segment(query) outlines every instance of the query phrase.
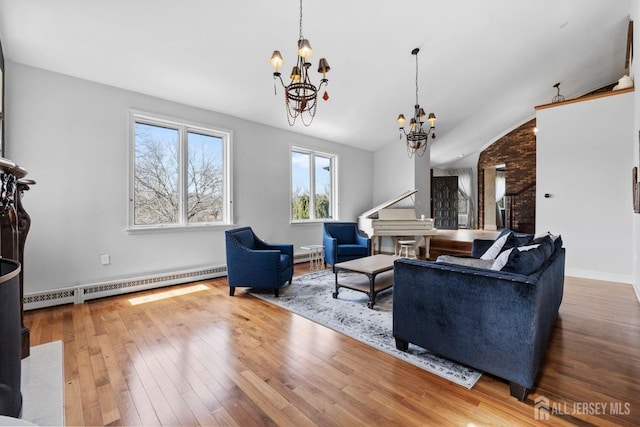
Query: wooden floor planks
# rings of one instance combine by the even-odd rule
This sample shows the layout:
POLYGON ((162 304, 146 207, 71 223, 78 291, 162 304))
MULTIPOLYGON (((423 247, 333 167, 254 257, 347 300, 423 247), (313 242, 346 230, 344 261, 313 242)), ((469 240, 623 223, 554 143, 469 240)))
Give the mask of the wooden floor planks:
MULTIPOLYGON (((563 304, 536 386, 524 404, 509 396, 508 383, 485 374, 472 390, 465 389, 361 343, 237 290, 235 297, 229 297, 225 278, 202 282, 205 290, 134 305, 129 300, 135 296, 162 296, 166 288, 136 294, 25 312, 25 322, 30 327, 32 346, 56 340, 64 341, 65 411, 67 425, 226 425, 250 426, 441 425, 537 425, 534 409, 535 398, 546 398, 557 407, 574 409, 585 403, 621 404, 622 413, 551 415, 552 425, 635 425, 640 418, 640 307, 630 285, 571 278, 566 278, 563 304)), ((309 270, 306 264, 296 266, 296 274, 304 274, 309 270)), ((191 284, 170 289, 188 288, 191 284)))

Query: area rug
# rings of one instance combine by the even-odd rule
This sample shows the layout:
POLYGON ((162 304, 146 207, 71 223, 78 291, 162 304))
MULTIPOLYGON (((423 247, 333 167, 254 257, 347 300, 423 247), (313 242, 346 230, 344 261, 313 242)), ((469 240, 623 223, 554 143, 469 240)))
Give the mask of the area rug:
MULTIPOLYGON (((340 287, 338 298, 334 299, 332 295, 334 288, 334 275, 330 269, 294 278, 292 284, 281 288, 279 298, 274 297, 272 290, 250 289, 253 295, 355 339, 464 387, 470 389, 481 378, 481 373, 465 366, 433 354, 426 350, 410 344, 408 352, 403 352, 395 348, 395 341, 392 334, 392 288, 379 293, 373 309, 367 308, 368 296, 364 293, 340 287)), ((341 279, 358 273, 340 273, 341 279)))

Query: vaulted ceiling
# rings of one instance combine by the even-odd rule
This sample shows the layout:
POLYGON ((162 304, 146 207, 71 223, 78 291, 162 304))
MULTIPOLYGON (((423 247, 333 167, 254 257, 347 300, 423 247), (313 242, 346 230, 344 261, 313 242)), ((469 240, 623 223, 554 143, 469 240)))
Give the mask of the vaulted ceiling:
POLYGON ((285 74, 294 62, 299 28, 299 2, 295 0, 54 0, 0 0, 0 35, 7 60, 147 94, 243 118, 269 125, 373 151, 391 142, 400 144, 395 118, 400 113, 411 116, 415 99, 415 58, 410 54, 413 48, 420 47, 419 99, 424 108, 437 114, 437 137, 431 148, 432 165, 446 166, 480 149, 513 128, 534 116, 534 106, 550 102, 556 92, 552 85, 561 81, 561 93, 569 99, 616 81, 626 72, 624 68, 630 0, 397 0, 393 1, 337 0, 305 0, 303 7, 303 32, 313 45, 314 82, 320 80, 315 71, 319 57, 326 57, 331 67, 328 90, 331 99, 321 102, 311 127, 287 125, 282 87, 274 97, 273 70, 268 61, 273 50, 278 49, 285 58, 285 74))

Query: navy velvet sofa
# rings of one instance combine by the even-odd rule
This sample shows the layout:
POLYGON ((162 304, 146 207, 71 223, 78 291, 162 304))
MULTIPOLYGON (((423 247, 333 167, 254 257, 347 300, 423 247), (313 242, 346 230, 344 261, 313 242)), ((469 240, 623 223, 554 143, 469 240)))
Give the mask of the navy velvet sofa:
MULTIPOLYGON (((409 342, 442 356, 509 381, 511 395, 523 401, 534 383, 557 317, 563 294, 565 262, 565 251, 559 244, 548 250, 550 254, 536 270, 528 275, 449 263, 407 259, 395 260, 393 296, 393 332, 398 350, 407 351, 409 342)), ((481 254, 492 242, 478 240, 473 243, 473 255, 481 254)))
POLYGON ((293 273, 293 244, 269 244, 259 238, 250 227, 241 227, 225 231, 227 270, 227 278, 230 296, 234 296, 235 287, 248 287, 274 289, 275 296, 279 297, 279 290, 287 281, 291 284, 293 273))

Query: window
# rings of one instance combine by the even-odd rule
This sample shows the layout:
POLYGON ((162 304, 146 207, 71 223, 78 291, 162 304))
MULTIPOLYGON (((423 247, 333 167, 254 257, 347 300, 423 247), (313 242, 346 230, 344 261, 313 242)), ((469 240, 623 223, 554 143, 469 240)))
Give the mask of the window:
POLYGON ((331 219, 336 219, 335 213, 336 201, 336 155, 315 152, 295 147, 291 151, 291 218, 293 222, 313 221, 331 219))
POLYGON ((143 229, 165 227, 177 227, 231 224, 230 179, 229 145, 231 137, 230 133, 147 116, 139 114, 132 114, 132 158, 130 196, 130 228, 135 229, 143 229))

